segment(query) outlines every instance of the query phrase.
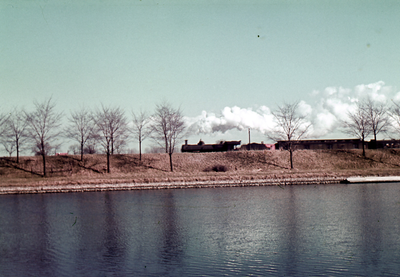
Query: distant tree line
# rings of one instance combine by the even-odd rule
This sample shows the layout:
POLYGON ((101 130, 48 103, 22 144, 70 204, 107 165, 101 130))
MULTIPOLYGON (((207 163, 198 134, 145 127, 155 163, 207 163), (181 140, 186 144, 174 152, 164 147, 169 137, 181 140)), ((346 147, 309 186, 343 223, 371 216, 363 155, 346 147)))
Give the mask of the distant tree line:
POLYGON ((56 105, 51 97, 41 102, 34 101, 34 109, 30 111, 15 109, 7 114, 0 114, 0 142, 10 157, 16 153, 16 163, 20 162, 19 158, 21 151, 30 149, 34 154, 42 156, 43 171, 42 175, 47 177, 46 162, 46 157, 60 149, 62 139, 67 139, 76 143, 69 148, 76 154, 80 154, 81 162, 84 154, 105 153, 107 158, 107 173, 110 173, 110 155, 122 153, 131 138, 139 142, 140 161, 142 157, 142 143, 146 138, 151 138, 169 154, 171 172, 173 170, 172 157, 176 144, 181 137, 186 128, 181 110, 174 108, 167 101, 157 105, 154 114, 148 114, 142 111, 136 114, 132 111, 132 119, 128 119, 121 107, 103 106, 93 111, 82 107, 69 113, 67 126, 61 126, 64 113, 56 111, 56 105))

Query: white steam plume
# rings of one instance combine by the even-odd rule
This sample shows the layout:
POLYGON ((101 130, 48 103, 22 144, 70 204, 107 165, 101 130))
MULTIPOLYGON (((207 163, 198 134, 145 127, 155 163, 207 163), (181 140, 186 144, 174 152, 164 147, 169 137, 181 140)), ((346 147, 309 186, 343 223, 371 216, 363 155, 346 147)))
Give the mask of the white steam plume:
POLYGON ((200 116, 192 118, 187 118, 188 124, 192 132, 198 134, 204 133, 205 134, 209 134, 217 132, 224 133, 229 130, 235 129, 240 130, 250 128, 264 133, 273 127, 273 117, 268 107, 264 106, 260 107, 257 111, 253 111, 251 108, 247 109, 235 106, 233 107, 225 107, 218 116, 213 113, 208 113, 204 110, 200 116))

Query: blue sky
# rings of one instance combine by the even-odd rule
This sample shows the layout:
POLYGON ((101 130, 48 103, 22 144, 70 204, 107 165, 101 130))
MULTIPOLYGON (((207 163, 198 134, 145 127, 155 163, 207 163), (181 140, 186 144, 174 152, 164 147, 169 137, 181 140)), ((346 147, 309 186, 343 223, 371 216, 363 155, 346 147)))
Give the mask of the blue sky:
MULTIPOLYGON (((156 105, 164 99, 182 108, 184 114, 193 121, 200 118, 210 120, 209 115, 222 119, 224 109, 237 107, 235 111, 248 115, 250 111, 263 115, 267 108, 272 109, 286 101, 304 100, 304 107, 311 108, 315 119, 321 110, 334 89, 347 91, 342 104, 354 96, 369 93, 385 94, 386 100, 396 96, 400 89, 400 1, 347 1, 286 1, 282 0, 270 1, 177 1, 134 1, 101 1, 1 0, 0 8, 0 108, 6 111, 16 106, 30 109, 34 100, 41 101, 52 95, 58 108, 66 113, 83 105, 94 108, 102 104, 121 106, 130 117, 130 111, 146 110, 151 113, 156 105), (373 87, 369 92, 359 86, 373 87)), ((196 134, 189 138, 194 143, 199 137, 208 138, 211 144, 218 139, 247 140, 247 132, 238 130, 243 128, 242 124, 222 132, 196 134)), ((261 127, 254 134, 254 140, 266 140, 261 127)), ((333 137, 333 129, 323 135, 333 137)))

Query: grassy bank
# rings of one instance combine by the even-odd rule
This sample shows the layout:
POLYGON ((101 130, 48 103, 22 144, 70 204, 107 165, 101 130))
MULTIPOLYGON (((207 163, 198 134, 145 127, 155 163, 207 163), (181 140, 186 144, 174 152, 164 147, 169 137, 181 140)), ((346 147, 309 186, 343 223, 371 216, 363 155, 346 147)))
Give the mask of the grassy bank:
POLYGON ((96 184, 102 184, 180 182, 246 180, 297 178, 341 177, 360 176, 381 176, 400 175, 400 150, 386 149, 384 150, 368 150, 366 157, 362 157, 361 150, 321 150, 317 151, 301 150, 294 152, 294 170, 289 169, 289 153, 285 151, 250 151, 211 153, 177 153, 173 154, 174 172, 169 172, 169 162, 167 154, 144 154, 140 162, 138 154, 124 155, 112 155, 111 160, 111 174, 106 174, 106 155, 86 155, 83 161, 79 160, 81 156, 47 156, 47 162, 48 177, 41 177, 42 169, 41 157, 22 157, 19 164, 15 163, 15 158, 0 158, 0 187, 20 186, 67 185, 96 184))

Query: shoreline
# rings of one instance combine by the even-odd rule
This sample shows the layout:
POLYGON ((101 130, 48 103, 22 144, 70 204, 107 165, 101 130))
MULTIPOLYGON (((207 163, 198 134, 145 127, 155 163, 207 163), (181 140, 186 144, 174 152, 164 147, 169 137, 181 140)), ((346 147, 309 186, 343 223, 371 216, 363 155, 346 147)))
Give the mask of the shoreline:
POLYGON ((343 176, 317 176, 277 178, 251 179, 222 179, 190 181, 165 181, 143 182, 121 182, 113 183, 107 182, 89 183, 85 184, 79 183, 74 184, 70 183, 63 184, 55 183, 40 184, 30 185, 0 186, 0 195, 25 194, 54 193, 85 192, 117 191, 140 190, 180 189, 203 188, 249 187, 260 186, 276 186, 299 185, 315 185, 338 184, 375 183, 400 182, 400 176, 343 176))
POLYGON ((217 180, 211 181, 165 182, 143 183, 131 183, 109 184, 84 184, 74 185, 70 184, 58 185, 47 185, 25 186, 0 187, 0 195, 19 194, 53 193, 82 192, 135 190, 141 190, 176 189, 201 188, 245 187, 256 186, 275 186, 298 185, 312 185, 335 184, 342 183, 347 179, 344 177, 300 177, 298 178, 265 179, 249 180, 217 180))
POLYGON ((288 168, 288 151, 254 151, 232 152, 188 153, 174 153, 174 172, 169 171, 169 156, 165 154, 144 154, 143 160, 139 160, 138 154, 127 154, 115 155, 110 158, 112 173, 105 173, 105 158, 104 154, 86 155, 82 161, 77 156, 48 156, 48 177, 42 177, 40 173, 42 168, 40 157, 33 156, 21 157, 19 164, 8 158, 0 158, 0 195, 13 194, 100 191, 127 190, 162 189, 207 188, 257 186, 312 185, 363 182, 389 182, 400 181, 400 151, 389 149, 385 150, 370 150, 366 152, 367 156, 363 157, 360 151, 331 150, 327 151, 299 150, 295 152, 295 169, 288 168))

